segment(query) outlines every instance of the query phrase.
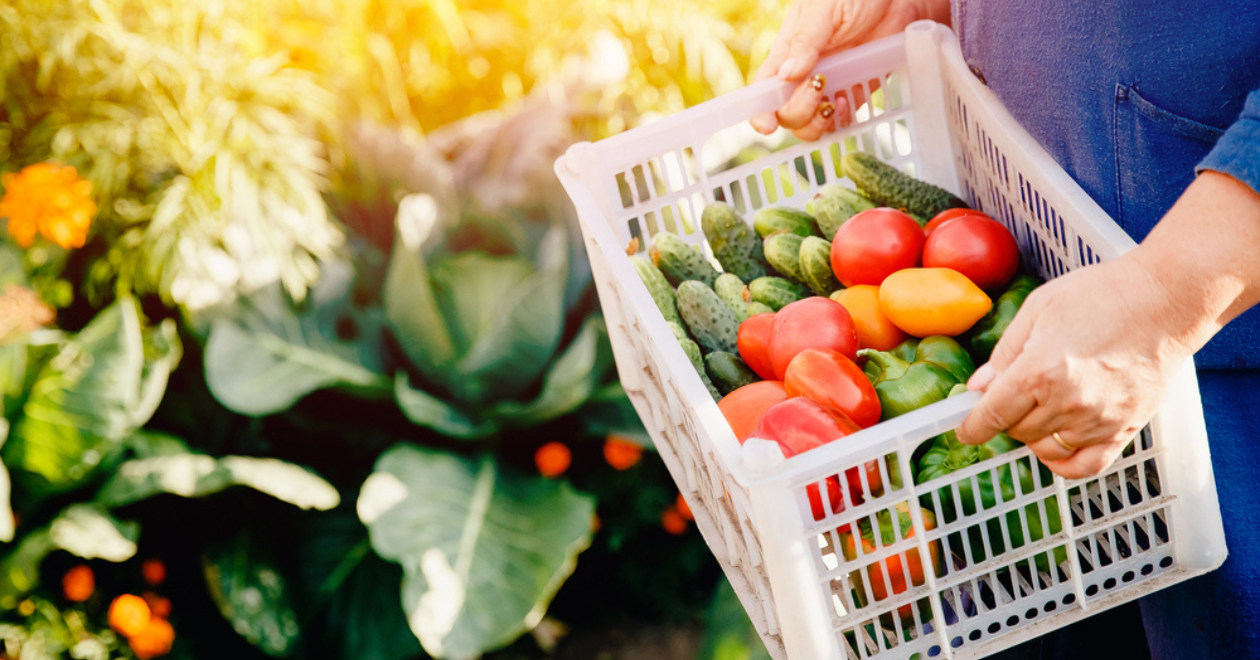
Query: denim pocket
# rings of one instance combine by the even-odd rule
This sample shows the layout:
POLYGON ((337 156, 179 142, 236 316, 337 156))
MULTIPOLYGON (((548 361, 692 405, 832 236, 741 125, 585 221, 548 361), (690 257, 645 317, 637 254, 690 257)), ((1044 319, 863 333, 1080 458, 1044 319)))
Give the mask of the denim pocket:
POLYGON ((1116 166, 1116 195, 1117 221, 1136 241, 1141 241, 1159 219, 1166 212, 1195 177, 1194 168, 1223 134, 1224 130, 1171 112, 1154 104, 1129 85, 1116 84, 1114 131, 1116 166))

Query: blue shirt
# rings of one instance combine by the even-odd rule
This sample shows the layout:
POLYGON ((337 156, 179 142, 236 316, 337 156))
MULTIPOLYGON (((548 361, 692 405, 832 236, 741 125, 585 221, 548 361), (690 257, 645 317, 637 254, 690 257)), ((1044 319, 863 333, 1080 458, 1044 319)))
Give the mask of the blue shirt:
MULTIPOLYGON (((1203 168, 1224 172, 1260 191, 1260 3, 1218 0, 1142 2, 1137 0, 954 0, 953 19, 965 59, 1018 120, 1084 190, 1136 240, 1140 242, 1203 168)), ((1217 335, 1194 357, 1199 368, 1260 368, 1260 311, 1259 307, 1241 315, 1217 335)))

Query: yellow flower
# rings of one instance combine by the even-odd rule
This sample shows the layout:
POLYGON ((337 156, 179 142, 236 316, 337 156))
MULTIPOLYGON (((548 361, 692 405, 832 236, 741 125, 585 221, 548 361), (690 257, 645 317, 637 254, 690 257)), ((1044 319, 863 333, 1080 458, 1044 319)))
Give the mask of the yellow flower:
POLYGON ((80 178, 73 167, 62 167, 49 163, 39 163, 25 168, 17 174, 8 173, 0 176, 0 184, 5 192, 0 201, 0 217, 8 217, 8 232, 21 247, 30 247, 38 233, 65 249, 83 246, 97 207, 91 198, 92 182, 80 178))

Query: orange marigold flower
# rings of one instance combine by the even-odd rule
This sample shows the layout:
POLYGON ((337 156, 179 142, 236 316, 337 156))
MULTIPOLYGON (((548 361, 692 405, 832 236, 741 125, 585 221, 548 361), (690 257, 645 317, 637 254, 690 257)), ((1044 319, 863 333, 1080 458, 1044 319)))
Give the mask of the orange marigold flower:
POLYGON ((0 199, 0 217, 8 217, 8 232, 20 246, 30 247, 38 233, 65 249, 81 247, 84 243, 97 208, 91 198, 92 186, 90 181, 80 178, 73 167, 62 167, 49 163, 40 163, 26 167, 18 174, 7 173, 0 176, 0 184, 4 189, 4 195, 0 199))
POLYGON ((571 450, 561 442, 552 441, 542 445, 535 453, 535 463, 540 473, 544 476, 549 478, 558 476, 567 471, 571 464, 571 450))
POLYGON ((168 618, 171 611, 171 603, 169 599, 153 592, 143 592, 143 599, 149 607, 153 617, 158 618, 168 618))
POLYGON ((146 660, 169 653, 175 637, 175 632, 171 624, 163 618, 153 617, 139 632, 129 637, 129 645, 136 656, 142 660, 146 660))
POLYGON ((616 435, 609 435, 606 439, 603 452, 606 460, 614 469, 621 471, 627 470, 637 464, 642 456, 642 448, 636 443, 616 435))
POLYGON ((683 495, 679 493, 676 499, 675 507, 678 511, 686 520, 691 521, 695 519, 690 508, 683 495))
POLYGON ((141 568, 144 580, 149 584, 155 586, 160 585, 166 578, 166 567, 162 560, 157 558, 150 558, 143 561, 141 568))
POLYGON ((671 507, 662 514, 661 520, 661 524, 665 531, 673 535, 681 535, 686 532, 688 524, 687 520, 683 516, 676 508, 671 507))
POLYGON ((131 594, 123 594, 113 599, 108 612, 108 619, 111 626, 120 633, 128 637, 138 634, 147 626, 152 618, 151 609, 142 597, 131 594))
POLYGON ((63 592, 66 599, 73 602, 82 602, 88 600, 95 590, 94 572, 86 565, 77 565, 69 570, 63 577, 63 592))

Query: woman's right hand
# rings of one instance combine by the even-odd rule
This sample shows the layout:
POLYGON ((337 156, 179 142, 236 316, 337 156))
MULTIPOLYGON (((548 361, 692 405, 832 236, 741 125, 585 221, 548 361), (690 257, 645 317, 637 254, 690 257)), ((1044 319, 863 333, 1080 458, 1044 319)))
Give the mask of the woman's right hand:
POLYGON ((901 31, 915 20, 928 19, 949 22, 949 0, 797 0, 788 15, 771 50, 756 75, 756 82, 776 76, 785 81, 801 82, 787 102, 776 112, 758 114, 750 122, 759 133, 770 134, 781 125, 802 140, 813 140, 834 129, 835 117, 844 115, 847 109, 841 106, 827 109, 828 95, 824 85, 807 78, 820 58, 901 31))

